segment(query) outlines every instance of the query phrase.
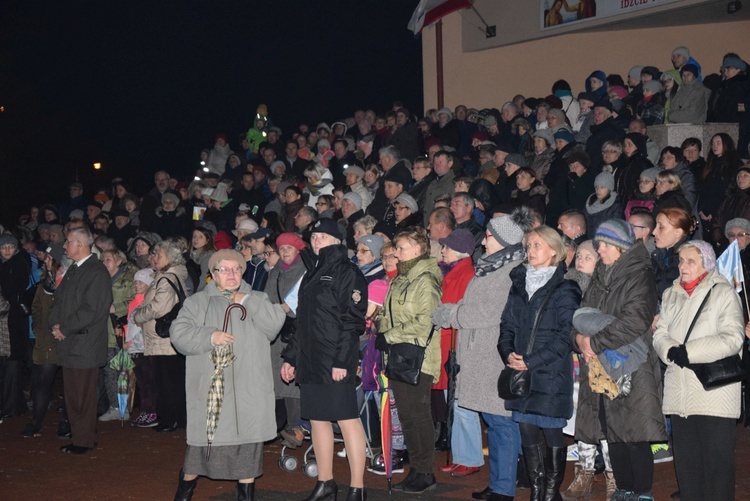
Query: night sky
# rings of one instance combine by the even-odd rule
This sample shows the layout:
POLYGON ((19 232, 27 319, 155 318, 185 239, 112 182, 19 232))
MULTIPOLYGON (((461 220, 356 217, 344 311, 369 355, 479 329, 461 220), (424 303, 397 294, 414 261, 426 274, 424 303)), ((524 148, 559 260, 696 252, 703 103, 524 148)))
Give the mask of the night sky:
POLYGON ((203 1, 77 2, 6 0, 0 14, 0 136, 0 222, 6 225, 32 204, 62 201, 77 172, 89 195, 118 175, 130 182, 138 193, 151 186, 153 171, 163 168, 177 176, 187 176, 195 167, 200 149, 212 147, 216 132, 227 132, 232 148, 239 150, 238 135, 249 128, 259 102, 268 105, 269 118, 288 135, 301 121, 330 123, 351 114, 357 106, 385 112, 394 100, 403 100, 414 113, 422 109, 421 42, 406 27, 418 0, 203 1), (99 161, 105 167, 97 173, 90 165, 99 161))

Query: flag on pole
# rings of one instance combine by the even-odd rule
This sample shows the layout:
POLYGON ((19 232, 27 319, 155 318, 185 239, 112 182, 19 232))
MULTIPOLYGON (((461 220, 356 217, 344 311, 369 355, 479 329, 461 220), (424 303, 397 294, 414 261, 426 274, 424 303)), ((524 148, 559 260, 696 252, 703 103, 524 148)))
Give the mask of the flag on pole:
POLYGON ((420 33, 423 28, 431 25, 440 19, 458 10, 470 7, 472 4, 470 0, 421 0, 415 10, 407 27, 416 34, 420 33))
POLYGON ((742 290, 742 285, 744 282, 744 276, 742 268, 739 246, 736 239, 729 246, 719 257, 716 262, 717 268, 720 274, 726 278, 735 288, 738 293, 742 290))

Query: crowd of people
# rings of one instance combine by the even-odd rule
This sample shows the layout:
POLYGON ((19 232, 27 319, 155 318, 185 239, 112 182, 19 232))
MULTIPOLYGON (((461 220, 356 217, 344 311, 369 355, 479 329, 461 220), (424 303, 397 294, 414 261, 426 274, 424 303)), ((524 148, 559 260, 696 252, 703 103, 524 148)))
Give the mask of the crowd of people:
MULTIPOLYGON (((238 138, 236 153, 222 132, 185 179, 159 169, 150 192, 136 195, 123 177, 89 197, 81 183, 72 182, 65 202, 39 205, 0 233, 0 420, 28 413, 26 389, 30 387, 31 418, 21 436, 39 436, 58 370, 62 368, 65 398, 57 435, 73 439, 62 452, 83 455, 97 445, 96 422, 120 419, 167 434, 186 426, 188 445, 175 499, 191 499, 199 476, 237 479, 237 499, 254 499, 254 479, 263 472, 262 444, 278 436, 286 447, 299 447, 310 434, 319 466, 318 482, 307 500, 335 499, 338 489, 332 475, 334 420, 344 438, 352 478, 347 500, 365 499, 365 437, 357 397, 360 384, 376 390, 375 377, 407 343, 425 348, 414 380, 392 369, 394 432, 394 473, 410 470, 394 489, 419 494, 436 486, 434 451, 451 449, 453 462, 440 473, 467 477, 483 467, 482 420, 487 428, 490 482, 474 499, 513 500, 517 485, 529 484, 532 500, 574 499, 591 494, 598 456, 603 458, 608 500, 652 500, 653 462, 674 459, 682 499, 733 500, 735 423, 741 414, 740 382, 705 390, 691 367, 742 352, 747 304, 716 268, 717 256, 736 243, 745 271, 750 258, 750 169, 747 64, 733 52, 723 58, 720 74, 707 75, 685 46, 671 53, 672 69, 634 66, 625 78, 595 70, 575 97, 570 83, 558 79, 545 98, 517 96, 497 109, 441 108, 416 117, 398 101, 384 115, 362 109, 334 124, 301 125, 286 138, 260 105, 252 127, 238 138), (705 147, 698 137, 659 147, 648 136, 649 125, 709 122, 739 124, 739 137, 718 132, 705 147), (117 371, 110 363, 123 348, 135 363, 137 416, 118 402, 117 371), (511 400, 498 397, 498 379, 505 368, 529 374, 526 391, 511 400), (451 378, 445 363, 453 350, 460 366, 454 400, 446 400, 451 378), (572 453, 577 459, 575 477, 563 488, 565 465, 572 453), (577 444, 569 449, 563 435, 572 426, 577 444)), ((366 470, 385 475, 383 458, 376 458, 366 470)))

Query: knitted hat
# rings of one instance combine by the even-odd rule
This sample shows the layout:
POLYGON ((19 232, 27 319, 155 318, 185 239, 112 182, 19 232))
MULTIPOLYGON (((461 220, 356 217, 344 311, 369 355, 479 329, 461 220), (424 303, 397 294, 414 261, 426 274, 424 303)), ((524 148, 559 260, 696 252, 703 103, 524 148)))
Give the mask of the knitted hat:
POLYGON ((662 88, 663 88, 661 82, 658 80, 651 80, 644 83, 643 84, 643 89, 644 91, 648 90, 654 94, 661 92, 662 88))
POLYGON ((523 155, 515 153, 512 153, 506 157, 505 162, 507 164, 513 164, 519 167, 526 167, 527 163, 523 155))
POLYGON ((318 140, 317 144, 319 151, 331 149, 331 145, 328 139, 323 138, 318 140))
POLYGON ((611 191, 614 191, 614 187, 615 183, 613 174, 609 172, 604 171, 597 175, 594 182, 594 187, 602 187, 606 188, 611 191))
POLYGON ((204 187, 201 192, 201 196, 206 196, 210 197, 216 189, 209 187, 204 187))
POLYGON ((381 249, 385 242, 383 238, 377 235, 365 235, 358 240, 356 243, 365 245, 371 252, 376 259, 380 259, 380 255, 381 249))
POLYGON ((628 77, 635 80, 640 81, 641 71, 643 70, 643 66, 633 66, 629 71, 628 73, 628 77))
POLYGON ((453 114, 451 110, 449 108, 445 107, 438 110, 437 115, 439 116, 442 114, 448 115, 450 121, 453 119, 453 114))
POLYGON ((668 80, 674 80, 679 86, 682 82, 682 80, 679 71, 675 69, 671 69, 663 72, 660 79, 663 83, 668 80))
POLYGON ((627 90, 623 87, 618 85, 619 86, 613 86, 609 88, 619 99, 624 99, 628 94, 627 90))
POLYGON ((333 219, 329 218, 319 218, 315 223, 312 228, 312 233, 325 233, 339 240, 343 240, 343 236, 339 227, 337 223, 333 219))
POLYGON ((133 281, 139 281, 149 286, 153 283, 153 272, 150 268, 146 268, 137 271, 134 275, 133 281))
POLYGON ((12 245, 18 249, 19 247, 19 243, 18 241, 13 235, 9 234, 3 234, 1 235, 0 236, 0 247, 8 245, 12 245))
POLYGON ((504 247, 521 243, 524 234, 532 228, 534 220, 529 209, 525 207, 520 207, 509 214, 491 219, 487 228, 496 240, 504 247))
POLYGON ((356 192, 349 192, 343 196, 342 200, 349 200, 353 204, 354 204, 357 210, 358 211, 362 209, 362 198, 360 194, 356 192))
POLYGON ((561 128, 556 132, 554 134, 554 139, 556 140, 560 139, 565 141, 569 143, 576 143, 575 139, 571 131, 566 128, 561 128))
POLYGON ((610 112, 613 111, 613 106, 607 96, 606 96, 601 99, 595 103, 594 107, 597 108, 597 107, 604 108, 610 111, 610 112))
POLYGON ((411 174, 408 169, 398 168, 398 166, 393 166, 383 177, 383 182, 387 181, 397 183, 402 185, 406 190, 412 180, 411 174))
POLYGON ((651 167, 653 168, 644 169, 640 175, 640 178, 645 178, 650 180, 655 183, 657 182, 657 178, 662 169, 658 167, 651 167))
POLYGON ((690 57, 690 52, 688 48, 683 46, 679 46, 673 50, 672 55, 681 55, 686 58, 686 59, 690 57))
POLYGON ((75 209, 69 213, 69 219, 72 220, 83 220, 84 216, 84 212, 80 209, 75 209))
POLYGON ((305 248, 305 243, 296 233, 286 232, 279 235, 276 240, 276 244, 278 248, 279 248, 285 245, 289 245, 295 248, 300 251, 305 248))
POLYGON ((735 218, 728 221, 725 226, 725 234, 728 233, 731 228, 741 229, 743 231, 750 234, 750 220, 743 218, 735 218))
POLYGON ((735 56, 732 56, 724 58, 723 63, 723 67, 733 67, 738 69, 742 71, 746 71, 747 67, 746 63, 740 58, 735 56))
POLYGON ((180 200, 178 196, 176 194, 170 193, 164 193, 161 198, 162 204, 166 201, 171 201, 175 206, 179 205, 180 200))
POLYGON ((533 137, 539 137, 545 140, 548 146, 552 146, 556 143, 554 137, 552 133, 549 129, 542 129, 534 132, 533 137))
POLYGON ((379 306, 383 306, 387 293, 389 289, 389 284, 386 280, 382 279, 378 279, 371 282, 368 286, 368 302, 371 302, 379 306))
POLYGON ((220 262, 224 260, 233 261, 237 263, 241 269, 241 275, 245 273, 247 267, 245 258, 237 251, 230 249, 223 249, 217 251, 210 257, 208 265, 209 271, 213 271, 218 264, 220 262))
POLYGON ((59 243, 51 243, 47 249, 46 248, 46 253, 50 255, 57 263, 62 263, 63 256, 66 255, 62 244, 58 242, 59 243))
POLYGON ((416 213, 419 209, 416 200, 412 196, 407 193, 402 192, 394 201, 394 203, 398 203, 410 209, 412 213, 416 213))
POLYGON ((484 120, 483 123, 484 126, 487 127, 498 124, 496 118, 492 115, 487 115, 484 120))
POLYGON ((344 169, 344 175, 353 174, 359 177, 359 178, 363 178, 364 176, 364 170, 360 167, 356 165, 346 165, 344 169))
POLYGON ((632 226, 623 220, 617 219, 610 219, 600 224, 596 231, 593 239, 596 244, 604 242, 617 247, 625 251, 634 245, 636 240, 634 235, 632 226))
POLYGON ((716 256, 712 245, 705 241, 701 240, 690 240, 683 245, 693 246, 698 249, 702 259, 705 270, 709 272, 716 268, 716 256))
POLYGON ((226 185, 222 183, 219 183, 214 190, 210 197, 211 200, 221 202, 226 202, 228 199, 228 195, 226 185))
POLYGON ((653 80, 658 80, 660 77, 662 72, 656 67, 652 66, 645 66, 641 71, 641 75, 642 77, 645 73, 646 74, 651 76, 653 80))
POLYGON ((598 98, 597 97, 594 93, 586 92, 580 92, 577 97, 579 101, 582 100, 586 100, 591 102, 592 104, 596 102, 598 98))
POLYGON ((468 229, 457 229, 453 231, 446 237, 438 239, 439 243, 457 252, 471 255, 474 251, 476 244, 473 234, 468 229))
POLYGON ((685 64, 680 70, 680 74, 681 74, 686 71, 691 73, 694 77, 698 77, 699 73, 700 73, 696 65, 691 63, 689 64, 685 64))
POLYGON ((567 123, 567 119, 565 113, 562 109, 557 108, 553 108, 548 111, 548 116, 552 116, 556 118, 559 122, 559 123, 563 124, 567 123))

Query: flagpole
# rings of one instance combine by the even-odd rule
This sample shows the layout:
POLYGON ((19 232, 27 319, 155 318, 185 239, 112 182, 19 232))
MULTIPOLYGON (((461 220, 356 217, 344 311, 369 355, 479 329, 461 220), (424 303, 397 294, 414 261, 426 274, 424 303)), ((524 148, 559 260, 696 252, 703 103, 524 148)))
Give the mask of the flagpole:
POLYGON ((436 22, 436 56, 437 100, 437 108, 439 109, 444 106, 444 92, 443 69, 443 53, 442 18, 436 22))

